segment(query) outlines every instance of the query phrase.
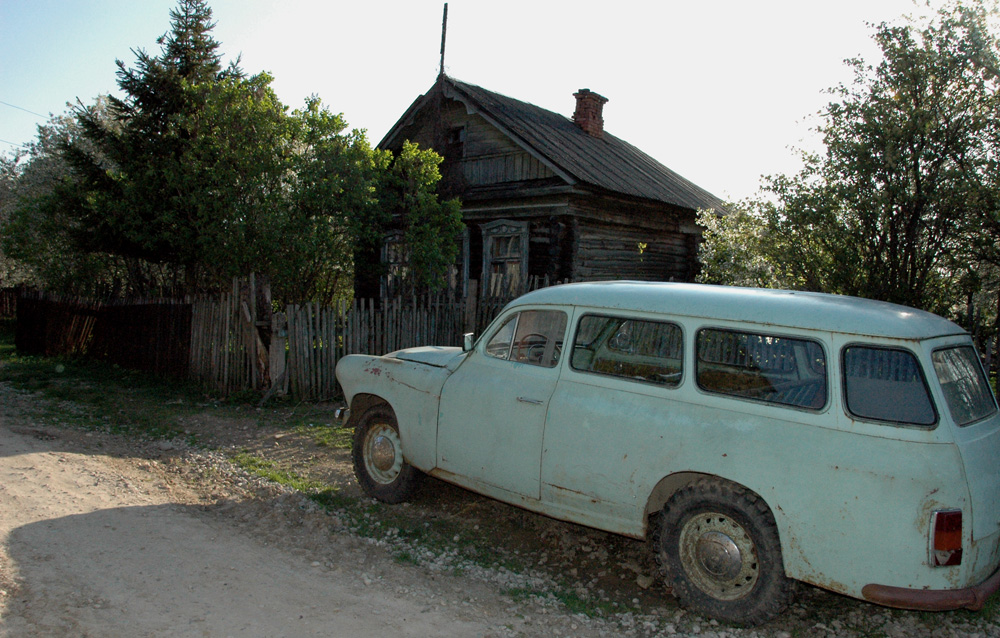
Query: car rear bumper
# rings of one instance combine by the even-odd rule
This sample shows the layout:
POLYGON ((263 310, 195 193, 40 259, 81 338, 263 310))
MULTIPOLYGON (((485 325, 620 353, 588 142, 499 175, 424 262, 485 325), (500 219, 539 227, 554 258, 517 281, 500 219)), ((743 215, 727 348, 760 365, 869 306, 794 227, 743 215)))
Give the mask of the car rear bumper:
POLYGON ((896 608, 927 611, 940 611, 960 609, 980 610, 987 599, 1000 589, 1000 568, 988 579, 973 587, 955 590, 924 590, 903 588, 873 584, 869 584, 863 587, 862 594, 865 600, 882 605, 896 608))

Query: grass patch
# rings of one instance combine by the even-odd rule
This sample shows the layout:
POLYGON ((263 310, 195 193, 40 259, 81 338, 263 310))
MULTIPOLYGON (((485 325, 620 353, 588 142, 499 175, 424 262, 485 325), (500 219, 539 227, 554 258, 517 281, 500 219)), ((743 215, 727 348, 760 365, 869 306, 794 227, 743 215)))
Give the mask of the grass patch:
POLYGON ((179 418, 194 412, 199 397, 190 386, 166 382, 141 373, 104 364, 77 359, 22 356, 4 349, 0 363, 0 380, 22 391, 36 392, 59 403, 71 402, 81 409, 69 411, 53 405, 41 414, 50 421, 91 429, 104 429, 117 434, 141 435, 157 439, 178 437, 185 434, 179 418))
POLYGON ((275 462, 255 456, 245 452, 240 452, 230 458, 235 465, 256 476, 287 486, 304 493, 322 492, 333 488, 324 483, 304 478, 293 472, 281 469, 275 462))
POLYGON ((562 603, 571 614, 581 614, 591 617, 606 617, 612 614, 637 610, 630 607, 625 607, 614 602, 581 596, 573 589, 558 589, 551 594, 562 603))
POLYGON ((549 596, 559 601, 569 613, 580 614, 590 617, 607 617, 614 614, 636 610, 610 601, 582 597, 574 590, 567 588, 561 588, 551 591, 541 591, 530 588, 509 588, 504 592, 515 603, 525 602, 536 597, 545 598, 549 596))
POLYGON ((354 428, 344 427, 337 421, 330 423, 300 422, 292 428, 295 433, 309 437, 317 446, 347 450, 351 450, 354 428))

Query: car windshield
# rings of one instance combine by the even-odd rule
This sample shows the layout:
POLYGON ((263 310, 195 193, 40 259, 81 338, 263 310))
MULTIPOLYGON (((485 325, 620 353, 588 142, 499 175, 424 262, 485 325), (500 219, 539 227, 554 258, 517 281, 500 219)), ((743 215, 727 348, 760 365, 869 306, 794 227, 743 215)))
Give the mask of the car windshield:
POLYGON ((953 419, 960 426, 964 426, 994 414, 997 408, 976 353, 972 346, 962 346, 935 351, 932 355, 933 364, 953 419))

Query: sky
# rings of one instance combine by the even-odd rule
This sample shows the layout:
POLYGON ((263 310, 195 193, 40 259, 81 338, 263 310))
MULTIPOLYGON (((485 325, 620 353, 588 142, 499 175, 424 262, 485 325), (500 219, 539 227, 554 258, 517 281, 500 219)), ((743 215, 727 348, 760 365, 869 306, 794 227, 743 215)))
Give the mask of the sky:
MULTIPOLYGON (((900 21, 904 15, 925 12, 909 0, 718 0, 702 2, 671 0, 503 0, 449 0, 445 70, 452 77, 571 117, 574 107, 573 93, 586 87, 609 99, 604 109, 605 130, 634 145, 678 173, 721 198, 735 201, 756 194, 763 175, 795 173, 801 166, 796 149, 821 150, 813 131, 817 114, 831 99, 824 91, 853 77, 843 60, 858 56, 877 62, 878 50, 871 40, 873 23, 900 21)), ((443 0, 209 0, 217 25, 213 33, 226 62, 241 56, 241 67, 250 74, 266 71, 275 78, 272 86, 284 104, 298 109, 310 95, 318 95, 332 111, 343 113, 352 128, 364 129, 376 145, 415 99, 432 87, 439 69, 443 0)), ((176 0, 0 0, 0 152, 9 153, 35 137, 36 126, 67 110, 67 103, 91 103, 100 94, 117 92, 115 59, 134 67, 136 48, 159 54, 156 39, 169 30, 169 13, 176 0)))

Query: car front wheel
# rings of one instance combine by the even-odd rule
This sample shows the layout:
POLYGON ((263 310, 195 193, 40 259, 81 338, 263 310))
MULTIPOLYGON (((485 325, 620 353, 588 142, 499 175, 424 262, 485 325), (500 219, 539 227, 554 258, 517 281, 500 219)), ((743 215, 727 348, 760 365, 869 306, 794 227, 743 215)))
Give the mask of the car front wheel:
POLYGON ((404 460, 399 430, 394 413, 388 405, 378 404, 367 409, 360 418, 354 432, 352 448, 352 457, 355 474, 363 490, 375 499, 392 504, 404 502, 412 496, 422 475, 419 471, 404 460))
POLYGON ((770 511, 761 498, 744 488, 718 479, 700 479, 681 489, 670 498, 656 520, 653 541, 656 558, 666 582, 682 606, 721 620, 742 625, 756 625, 777 616, 791 603, 796 584, 785 576, 777 527, 770 511))

